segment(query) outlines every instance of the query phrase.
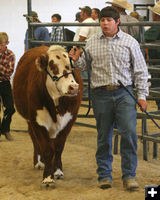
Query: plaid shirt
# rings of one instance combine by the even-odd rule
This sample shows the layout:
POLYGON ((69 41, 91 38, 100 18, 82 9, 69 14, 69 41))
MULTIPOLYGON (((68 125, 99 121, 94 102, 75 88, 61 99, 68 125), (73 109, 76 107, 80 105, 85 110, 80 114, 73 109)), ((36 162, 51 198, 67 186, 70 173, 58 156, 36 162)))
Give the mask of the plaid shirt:
POLYGON ((50 41, 53 41, 58 42, 63 41, 63 32, 62 27, 56 26, 52 28, 51 37, 50 41))
MULTIPOLYGON (((125 86, 132 85, 133 81, 137 89, 138 99, 145 99, 148 94, 148 70, 138 42, 131 36, 123 31, 119 30, 119 32, 112 38, 108 38, 101 32, 94 35, 87 41, 86 46, 86 53, 87 53, 91 68, 91 87, 94 88, 106 85, 119 85, 118 80, 120 80, 125 86)), ((86 64, 85 59, 83 54, 76 63, 75 61, 75 66, 82 70, 86 70, 86 64)))
POLYGON ((14 70, 15 62, 15 56, 12 51, 6 48, 5 52, 4 53, 0 53, 0 81, 8 81, 10 80, 10 76, 11 76, 14 70))

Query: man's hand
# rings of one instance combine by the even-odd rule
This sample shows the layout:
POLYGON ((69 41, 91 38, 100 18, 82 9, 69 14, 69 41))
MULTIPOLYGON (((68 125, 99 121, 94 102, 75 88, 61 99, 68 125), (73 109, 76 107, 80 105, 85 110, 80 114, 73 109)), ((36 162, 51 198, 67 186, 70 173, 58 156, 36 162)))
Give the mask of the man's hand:
POLYGON ((72 48, 69 52, 69 57, 72 58, 73 61, 77 61, 78 60, 81 53, 80 49, 76 47, 72 48))
POLYGON ((141 108, 140 108, 142 112, 147 110, 147 104, 146 100, 140 99, 138 99, 138 102, 141 106, 141 108))

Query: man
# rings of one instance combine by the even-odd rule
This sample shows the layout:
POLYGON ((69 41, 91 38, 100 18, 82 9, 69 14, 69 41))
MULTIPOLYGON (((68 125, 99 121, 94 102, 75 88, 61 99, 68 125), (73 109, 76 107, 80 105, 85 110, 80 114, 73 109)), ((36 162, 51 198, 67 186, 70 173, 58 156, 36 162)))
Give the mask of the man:
POLYGON ((78 21, 80 23, 83 21, 80 14, 82 12, 77 12, 75 16, 75 21, 78 21))
POLYGON ((12 116, 14 113, 15 112, 13 99, 10 81, 10 78, 14 70, 15 62, 15 56, 13 52, 11 50, 7 49, 7 46, 9 43, 8 37, 7 33, 3 32, 0 32, 0 96, 2 100, 3 105, 5 110, 4 111, 3 119, 1 124, 0 125, 0 135, 3 134, 6 138, 6 139, 10 141, 14 139, 13 138, 10 133, 10 126, 12 118, 12 116))
MULTIPOLYGON (((62 27, 58 26, 53 26, 52 29, 50 41, 58 42, 63 41, 63 31, 62 27)), ((53 14, 51 18, 52 19, 52 23, 60 23, 61 19, 61 15, 57 14, 53 14)))
MULTIPOLYGON (((38 40, 44 41, 48 41, 50 40, 49 33, 48 29, 44 27, 37 27, 33 28, 33 39, 38 40)), ((27 21, 35 23, 41 22, 40 21, 38 18, 38 14, 34 11, 32 11, 32 16, 27 16, 29 15, 25 14, 22 16, 26 17, 27 21)), ((28 50, 29 49, 28 38, 28 29, 27 29, 25 34, 24 47, 24 51, 28 50)), ((37 45, 33 44, 30 46, 34 47, 42 45, 43 44, 38 45, 40 44, 37 45)))
MULTIPOLYGON (((145 43, 146 42, 157 43, 159 41, 160 43, 160 26, 153 26, 147 30, 144 34, 145 43)), ((160 22, 160 3, 158 0, 154 6, 153 8, 149 6, 148 8, 152 11, 152 17, 153 21, 160 22)), ((154 49, 150 48, 152 49, 147 49, 146 54, 148 59, 160 59, 160 49, 154 49)), ((152 80, 152 86, 153 88, 158 87, 160 87, 160 81, 157 81, 153 82, 152 80)), ((156 100, 156 102, 158 110, 160 110, 160 100, 156 100)), ((152 77, 156 78, 160 78, 158 74, 152 74, 152 77)), ((154 64, 158 64, 160 63, 156 63, 154 64)))
MULTIPOLYGON (((77 41, 84 41, 88 40, 91 36, 97 32, 96 27, 92 26, 94 27, 90 26, 82 26, 80 27, 79 36, 79 40, 77 41)), ((83 7, 78 9, 82 10, 81 11, 80 15, 82 19, 82 23, 95 23, 95 19, 94 21, 91 16, 92 11, 90 7, 86 6, 83 7)))
MULTIPOLYGON (((79 32, 81 27, 79 25, 78 28, 77 28, 74 36, 73 41, 79 41, 79 32)), ((75 17, 75 21, 78 21, 80 23, 83 21, 81 17, 80 12, 77 12, 75 17)))
POLYGON ((130 13, 130 17, 131 16, 137 19, 138 21, 140 17, 140 16, 138 12, 137 11, 133 11, 130 13))
MULTIPOLYGON (((146 64, 139 45, 137 41, 133 37, 128 34, 123 32, 119 27, 120 21, 120 16, 116 9, 112 7, 106 7, 101 10, 99 18, 100 24, 102 31, 92 36, 86 43, 86 51, 91 68, 92 105, 95 117, 98 134, 97 139, 97 151, 96 153, 98 180, 99 187, 104 189, 112 186, 112 163, 113 159, 112 152, 112 140, 114 124, 116 123, 118 130, 121 135, 121 147, 120 145, 121 158, 122 178, 124 187, 129 190, 136 190, 139 186, 135 179, 136 175, 137 161, 137 146, 136 123, 137 125, 136 116, 136 104, 130 95, 118 82, 121 81, 133 95, 132 83, 135 84, 137 91, 138 101, 141 106, 142 111, 147 109, 146 97, 148 94, 148 72, 146 64)), ((85 59, 83 53, 80 58, 80 50, 77 48, 71 50, 69 54, 73 61, 75 61, 74 66, 82 70, 86 69, 85 59)))
MULTIPOLYGON (((94 26, 80 26, 79 31, 79 37, 78 41, 86 41, 94 34, 98 31, 98 27, 94 26)), ((78 9, 82 10, 81 11, 80 14, 82 21, 82 23, 95 23, 95 20, 92 19, 91 16, 92 11, 90 7, 86 6, 83 7, 78 9)), ((81 72, 81 74, 83 79, 87 79, 88 78, 87 71, 85 71, 81 72)), ((87 87, 84 86, 83 93, 83 97, 87 97, 88 95, 87 87)))
POLYGON ((92 19, 96 21, 98 24, 99 22, 99 16, 100 10, 97 8, 92 8, 92 12, 91 15, 92 19))
MULTIPOLYGON (((131 4, 126 0, 114 0, 111 2, 107 2, 105 3, 110 4, 119 12, 120 16, 120 20, 122 23, 131 22, 137 22, 139 21, 135 18, 129 15, 128 16, 125 10, 133 10, 133 8, 131 4)), ((137 37, 138 34, 139 36, 139 27, 137 26, 131 26, 129 27, 125 26, 121 26, 121 30, 133 36, 133 37, 137 37)))

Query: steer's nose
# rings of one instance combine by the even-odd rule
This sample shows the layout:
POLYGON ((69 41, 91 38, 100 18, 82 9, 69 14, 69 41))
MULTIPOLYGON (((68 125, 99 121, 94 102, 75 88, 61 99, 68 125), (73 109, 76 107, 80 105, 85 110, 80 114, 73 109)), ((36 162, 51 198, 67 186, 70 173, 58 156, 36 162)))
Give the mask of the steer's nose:
POLYGON ((71 84, 69 87, 68 93, 71 95, 75 95, 78 94, 79 88, 79 84, 71 84))

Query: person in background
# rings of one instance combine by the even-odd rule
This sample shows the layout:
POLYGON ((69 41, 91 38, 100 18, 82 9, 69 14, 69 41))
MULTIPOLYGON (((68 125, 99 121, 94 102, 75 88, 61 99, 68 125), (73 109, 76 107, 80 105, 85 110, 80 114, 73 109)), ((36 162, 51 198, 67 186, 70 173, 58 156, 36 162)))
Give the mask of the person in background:
MULTIPOLYGON (((148 88, 148 69, 141 51, 139 43, 130 35, 124 32, 119 28, 120 20, 120 15, 114 7, 109 6, 102 9, 99 18, 101 29, 101 33, 94 34, 89 40, 87 40, 85 49, 87 54, 91 69, 91 73, 92 103, 94 115, 96 119, 96 125, 98 133, 97 138, 97 146, 96 159, 98 167, 97 169, 98 179, 98 186, 103 189, 112 187, 112 164, 113 160, 112 151, 112 141, 114 124, 116 123, 118 131, 121 135, 120 151, 121 153, 121 164, 123 185, 128 191, 138 189, 139 185, 135 179, 136 175, 137 161, 137 143, 136 126, 137 122, 136 117, 136 103, 119 81, 134 95, 132 84, 135 83, 139 103, 142 111, 147 109, 146 97, 149 93, 148 88)), ((86 69, 86 64, 84 54, 80 56, 80 52, 79 48, 73 49, 69 52, 69 56, 74 62, 74 66, 82 70, 86 69)))
POLYGON ((133 11, 130 13, 130 17, 131 16, 137 19, 138 20, 139 20, 139 16, 140 17, 138 12, 137 11, 133 11))
MULTIPOLYGON (((37 27, 33 27, 33 39, 36 40, 46 41, 50 41, 49 33, 48 29, 44 27, 39 27, 39 26, 37 27)), ((40 21, 38 18, 38 16, 37 12, 33 11, 32 10, 31 16, 29 16, 26 14, 22 15, 27 18, 25 19, 30 22, 37 23, 41 22, 40 21)), ((25 34, 24 47, 24 51, 27 51, 29 49, 28 36, 28 29, 27 29, 25 34)), ((30 46, 35 47, 40 46, 45 44, 33 44, 30 46)))
POLYGON ((5 136, 7 140, 11 141, 13 138, 10 133, 10 126, 12 118, 12 114, 13 115, 15 111, 12 93, 10 81, 10 78, 14 71, 15 61, 15 56, 13 52, 7 48, 7 46, 9 43, 8 36, 6 32, 0 32, 0 95, 4 108, 4 112, 2 122, 0 125, 0 136, 1 134, 5 136))
POLYGON ((75 21, 78 21, 80 24, 82 22, 82 18, 81 17, 80 12, 77 12, 75 16, 75 21))
MULTIPOLYGON (((126 0, 114 0, 111 2, 107 2, 105 3, 110 4, 119 12, 120 16, 120 19, 121 23, 132 22, 137 22, 139 21, 135 18, 131 16, 126 13, 126 10, 131 10, 132 12, 133 8, 132 5, 126 0)), ((129 34, 134 37, 138 35, 139 33, 139 27, 137 26, 131 26, 129 27, 125 26, 121 26, 121 30, 129 34)))
MULTIPOLYGON (((80 26, 77 27, 79 28, 77 28, 74 36, 73 41, 78 41, 79 40, 79 36, 80 26)), ((80 23, 83 21, 81 17, 80 12, 77 12, 75 17, 75 21, 78 21, 80 23)))
MULTIPOLYGON (((51 41, 58 42, 63 41, 63 30, 61 26, 53 26, 52 29, 50 40, 51 41)), ((53 14, 51 18, 53 24, 54 23, 60 23, 61 21, 61 15, 57 14, 53 14)))
MULTIPOLYGON (((146 42, 155 43, 155 44, 159 42, 160 40, 160 26, 151 26, 144 34, 145 43, 146 42)), ((160 22, 160 1, 156 2, 156 3, 153 8, 149 6, 148 8, 152 11, 152 17, 153 21, 158 22, 160 22)), ((152 49, 145 49, 146 51, 146 58, 149 59, 160 59, 160 49, 156 49, 150 48, 152 49)), ((151 87, 156 88, 160 88, 160 81, 152 81, 151 87)), ((156 100, 157 108, 159 111, 160 109, 160 100, 156 100)), ((155 78, 160 78, 159 74, 152 74, 152 77, 155 78)), ((153 63, 153 65, 158 64, 160 64, 160 63, 153 63)))
MULTIPOLYGON (((97 32, 96 27, 92 26, 81 26, 80 29, 79 36, 79 40, 77 41, 87 41, 91 36, 97 32)), ((78 9, 82 10, 81 11, 80 14, 82 21, 82 23, 95 23, 95 19, 94 21, 91 16, 92 11, 90 7, 86 6, 83 7, 78 9)))
POLYGON ((92 19, 96 21, 98 24, 99 22, 99 16, 100 10, 97 8, 92 8, 92 12, 91 15, 92 19))
MULTIPOLYGON (((97 32, 98 32, 98 30, 96 26, 80 26, 79 32, 79 36, 78 41, 86 41, 93 35, 97 32)), ((82 21, 82 23, 95 23, 95 19, 94 21, 91 16, 92 11, 90 7, 89 6, 85 6, 81 8, 78 8, 81 10, 80 14, 82 21)), ((83 97, 87 97, 88 95, 88 91, 86 86, 84 84, 83 93, 83 97)), ((87 79, 88 77, 87 71, 82 71, 81 73, 83 80, 87 79)))

